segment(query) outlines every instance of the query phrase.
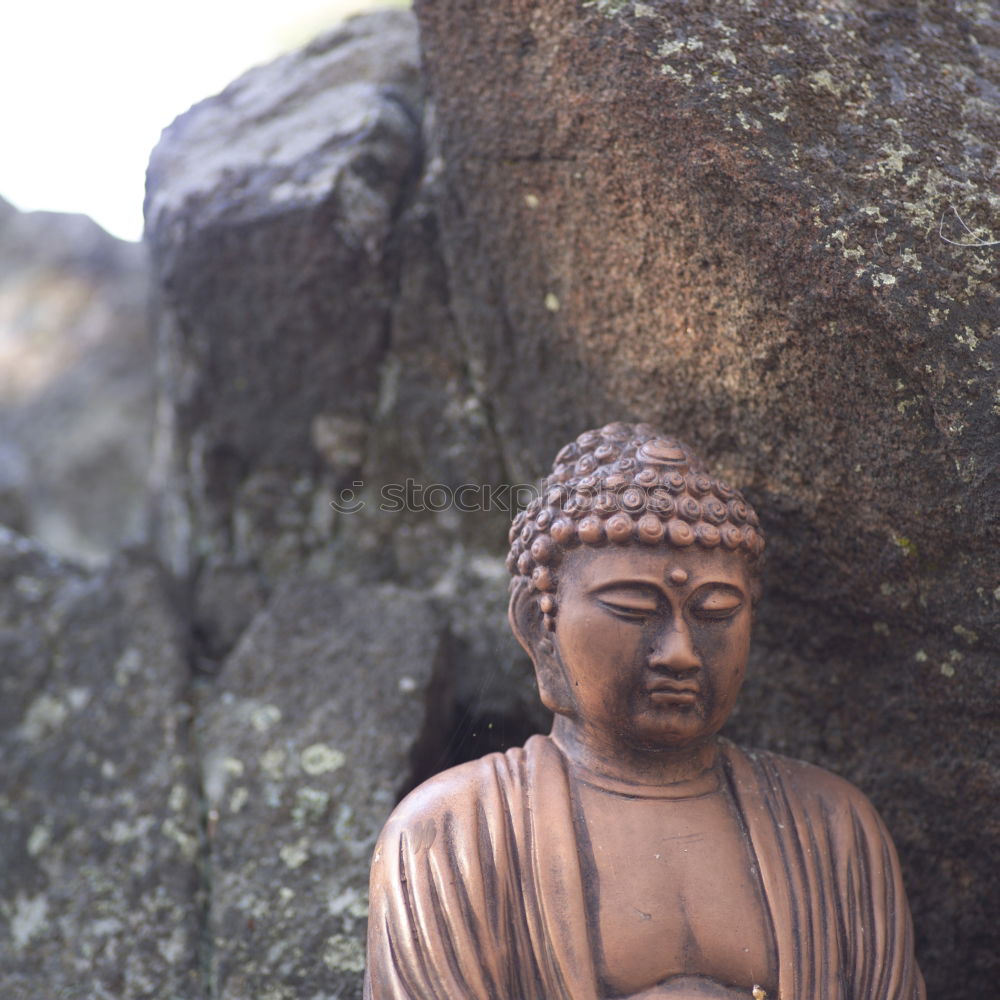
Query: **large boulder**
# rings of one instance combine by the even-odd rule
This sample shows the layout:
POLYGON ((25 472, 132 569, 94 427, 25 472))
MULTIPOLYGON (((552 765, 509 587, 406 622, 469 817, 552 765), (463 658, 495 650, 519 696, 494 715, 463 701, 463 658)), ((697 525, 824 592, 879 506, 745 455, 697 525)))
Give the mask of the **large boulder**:
POLYGON ((370 419, 378 400, 399 268, 390 244, 395 223, 419 174, 422 95, 412 16, 387 14, 352 20, 302 50, 244 75, 218 96, 197 105, 170 126, 152 155, 147 181, 146 228, 162 297, 159 318, 166 423, 163 436, 164 465, 157 476, 160 546, 176 572, 213 571, 227 559, 256 564, 271 576, 299 566, 310 552, 328 545, 335 532, 331 496, 358 475, 366 457, 370 419), (192 551, 205 555, 204 567, 193 566, 192 551))
POLYGON ((173 996, 196 1000, 205 996, 200 969, 205 902, 199 870, 203 854, 200 794, 190 739, 191 679, 186 656, 187 636, 163 575, 148 559, 121 556, 101 572, 89 573, 58 560, 33 542, 0 528, 0 757, 3 761, 0 816, 0 996, 14 1000, 56 997, 119 1000, 173 996))
POLYGON ((996 676, 1000 629, 997 551, 1000 498, 1000 407, 995 389, 1000 352, 995 238, 1000 22, 991 5, 926 4, 918 13, 882 3, 792 3, 535 0, 514 4, 416 0, 443 176, 437 201, 452 311, 509 469, 519 478, 540 473, 559 441, 613 418, 645 418, 691 441, 758 503, 769 536, 770 566, 751 680, 732 731, 738 738, 828 765, 861 785, 884 813, 903 857, 930 994, 950 998, 990 995, 1000 968, 1000 954, 987 944, 998 915, 1000 831, 995 806, 1000 780, 996 676))
POLYGON ((149 273, 145 247, 113 238, 86 216, 44 212, 22 213, 0 198, 0 523, 33 536, 66 557, 90 563, 106 560, 119 545, 142 538, 146 530, 146 489, 154 411, 154 354, 148 319, 149 273))

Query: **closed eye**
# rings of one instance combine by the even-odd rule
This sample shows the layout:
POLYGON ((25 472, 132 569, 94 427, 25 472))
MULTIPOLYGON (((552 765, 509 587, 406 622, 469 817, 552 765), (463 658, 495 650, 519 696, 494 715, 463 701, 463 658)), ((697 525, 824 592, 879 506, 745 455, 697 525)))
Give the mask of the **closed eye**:
POLYGON ((739 609, 739 604, 732 607, 724 609, 717 609, 695 608, 692 612, 697 619, 705 621, 723 621, 733 617, 739 609))
POLYGON ((660 596, 653 587, 642 583, 628 582, 617 582, 592 591, 591 594, 598 606, 620 620, 635 623, 643 623, 658 611, 660 604, 660 596))
POLYGON ((616 617, 629 622, 644 622, 657 610, 653 607, 627 605, 600 599, 597 603, 616 617))
POLYGON ((691 606, 691 614, 696 618, 703 621, 724 621, 734 616, 745 605, 741 596, 733 590, 719 588, 696 594, 691 606))

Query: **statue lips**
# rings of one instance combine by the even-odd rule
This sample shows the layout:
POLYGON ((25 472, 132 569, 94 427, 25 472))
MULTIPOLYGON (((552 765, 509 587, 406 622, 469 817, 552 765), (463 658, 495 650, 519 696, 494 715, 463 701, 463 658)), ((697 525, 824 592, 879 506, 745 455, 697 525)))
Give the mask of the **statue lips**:
POLYGON ((646 687, 649 696, 659 703, 674 704, 680 706, 686 706, 696 704, 700 691, 700 686, 696 683, 661 680, 652 683, 646 687))

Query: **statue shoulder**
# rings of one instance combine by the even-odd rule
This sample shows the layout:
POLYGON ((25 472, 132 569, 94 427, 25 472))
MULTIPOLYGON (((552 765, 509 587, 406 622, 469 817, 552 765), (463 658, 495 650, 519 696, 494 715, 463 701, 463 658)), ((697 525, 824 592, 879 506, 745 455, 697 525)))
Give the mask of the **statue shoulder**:
POLYGON ((744 748, 729 744, 727 751, 731 759, 738 753, 768 782, 778 781, 784 791, 792 793, 798 801, 829 816, 853 817, 881 826, 881 820, 875 808, 865 794, 848 780, 820 766, 765 750, 744 748))
POLYGON ((474 828, 478 817, 504 811, 511 798, 517 796, 522 785, 525 759, 531 754, 535 741, 548 738, 534 737, 525 748, 517 747, 502 753, 494 753, 453 767, 434 775, 405 796, 392 812, 381 834, 381 841, 418 838, 426 841, 446 823, 453 828, 474 828))

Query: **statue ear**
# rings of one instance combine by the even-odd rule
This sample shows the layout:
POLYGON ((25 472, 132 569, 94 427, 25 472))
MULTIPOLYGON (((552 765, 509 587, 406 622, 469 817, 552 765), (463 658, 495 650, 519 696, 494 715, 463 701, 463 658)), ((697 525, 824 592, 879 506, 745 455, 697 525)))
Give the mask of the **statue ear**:
POLYGON ((508 619, 515 637, 531 658, 534 665, 541 701, 552 712, 565 715, 573 714, 574 706, 568 683, 553 633, 544 627, 542 614, 536 594, 524 578, 514 580, 508 611, 508 619))

